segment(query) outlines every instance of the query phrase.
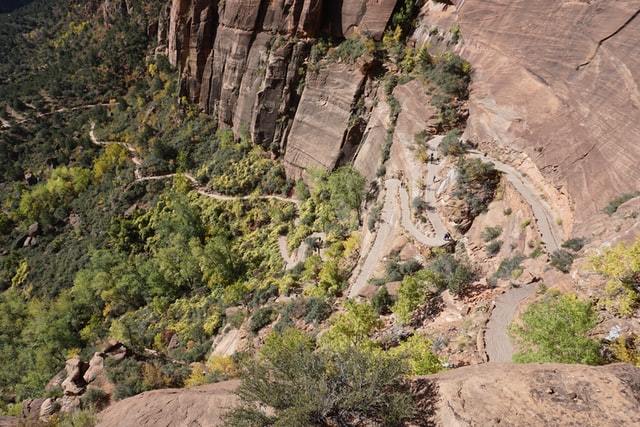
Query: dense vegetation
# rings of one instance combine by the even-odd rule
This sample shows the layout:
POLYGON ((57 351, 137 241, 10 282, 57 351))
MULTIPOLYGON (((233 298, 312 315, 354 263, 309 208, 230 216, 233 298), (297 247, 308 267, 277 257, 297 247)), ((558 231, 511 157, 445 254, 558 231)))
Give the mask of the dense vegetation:
POLYGON ((601 357, 599 352, 600 344, 587 336, 597 323, 597 316, 590 302, 581 300, 573 295, 564 295, 550 292, 542 300, 531 305, 526 309, 518 323, 513 324, 511 330, 513 335, 517 338, 520 347, 518 353, 514 356, 514 360, 521 363, 546 362, 595 364, 600 363, 601 357))

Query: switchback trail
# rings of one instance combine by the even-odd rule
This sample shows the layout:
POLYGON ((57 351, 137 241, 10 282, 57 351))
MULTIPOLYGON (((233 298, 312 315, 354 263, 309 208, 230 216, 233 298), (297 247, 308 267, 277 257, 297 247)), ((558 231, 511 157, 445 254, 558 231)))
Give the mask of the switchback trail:
POLYGON ((535 293, 537 287, 533 284, 529 284, 521 287, 515 287, 511 288, 497 298, 484 334, 485 344, 485 350, 490 362, 512 362, 513 353, 514 353, 512 342, 508 334, 508 328, 514 317, 518 307, 521 302, 535 293))
POLYGON ((472 150, 467 153, 471 158, 478 158, 493 163, 496 169, 504 174, 509 181, 522 196, 531 207, 533 212, 536 223, 544 244, 548 252, 551 253, 559 249, 563 233, 556 224, 550 207, 537 193, 534 187, 525 178, 522 174, 513 167, 476 151, 472 150))

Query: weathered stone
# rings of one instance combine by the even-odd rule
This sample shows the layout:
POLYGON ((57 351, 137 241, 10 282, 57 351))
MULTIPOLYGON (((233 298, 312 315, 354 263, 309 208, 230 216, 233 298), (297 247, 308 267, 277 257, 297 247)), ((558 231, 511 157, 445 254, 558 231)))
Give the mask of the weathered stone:
POLYGON ((331 35, 341 37, 359 31, 380 39, 397 0, 352 0, 341 2, 331 2, 319 0, 248 0, 240 2, 223 2, 215 0, 173 0, 168 16, 160 21, 167 21, 168 28, 159 33, 159 43, 167 46, 168 59, 182 71, 182 91, 191 100, 216 117, 216 121, 223 127, 231 127, 237 134, 247 129, 255 141, 276 151, 282 151, 298 99, 297 89, 306 57, 313 40, 297 39, 293 37, 312 38, 331 35))
POLYGON ((233 407, 238 400, 234 392, 240 382, 234 380, 185 389, 169 389, 146 392, 140 395, 122 400, 110 406, 99 414, 98 427, 138 427, 164 425, 179 425, 186 426, 197 425, 202 427, 223 425, 223 417, 227 410, 233 407))
POLYGON ((81 404, 80 397, 72 395, 64 395, 60 401, 60 412, 65 413, 72 412, 80 408, 81 404))
POLYGON ((86 383, 90 383, 96 379, 96 377, 104 371, 104 360, 103 353, 96 352, 93 356, 89 363, 89 367, 85 373, 84 372, 83 378, 86 383))
POLYGON ((59 405, 55 401, 55 400, 51 398, 46 398, 43 402, 40 408, 39 415, 39 419, 45 422, 48 418, 59 410, 59 405))
POLYGON ((557 196, 568 195, 573 205, 577 225, 587 220, 614 198, 625 192, 635 191, 640 180, 640 145, 632 142, 640 140, 640 43, 639 3, 632 1, 595 1, 549 0, 532 2, 528 0, 466 0, 459 12, 461 29, 465 43, 463 53, 471 62, 475 71, 472 85, 468 134, 473 140, 494 142, 507 149, 512 146, 524 151, 548 180, 559 189, 557 196))
POLYGON ((294 178, 300 178, 308 168, 316 168, 333 169, 339 158, 351 115, 352 109, 356 102, 365 80, 365 75, 357 68, 343 64, 333 63, 327 63, 316 73, 309 75, 292 125, 288 140, 284 159, 287 176, 294 178))
POLYGON ((78 395, 84 392, 85 386, 83 375, 88 366, 88 365, 77 357, 67 360, 65 368, 68 375, 61 385, 65 395, 78 395))
POLYGON ((39 419, 40 415, 40 410, 43 404, 46 399, 42 398, 36 399, 29 399, 24 401, 22 405, 22 418, 30 421, 34 421, 39 419))

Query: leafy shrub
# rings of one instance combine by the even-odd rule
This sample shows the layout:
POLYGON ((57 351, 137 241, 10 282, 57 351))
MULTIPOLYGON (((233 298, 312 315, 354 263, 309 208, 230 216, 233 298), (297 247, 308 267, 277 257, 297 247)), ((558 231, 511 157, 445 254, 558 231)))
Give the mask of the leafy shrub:
POLYGON ((386 272, 385 281, 390 282, 398 281, 402 280, 406 276, 418 272, 422 267, 421 263, 414 259, 410 259, 405 262, 400 262, 396 259, 392 258, 386 263, 385 268, 385 274, 386 272))
POLYGON ((357 303, 350 300, 345 303, 345 312, 338 313, 331 318, 329 328, 320 338, 319 342, 322 347, 334 350, 344 350, 354 346, 372 347, 372 343, 369 337, 372 332, 382 325, 372 305, 365 303, 357 303))
POLYGON ((410 322, 414 312, 428 300, 428 298, 432 297, 438 289, 441 278, 434 272, 427 270, 423 270, 413 275, 406 276, 403 280, 398 291, 397 299, 392 308, 393 313, 395 314, 400 322, 405 324, 410 322))
POLYGON ((368 225, 369 231, 374 231, 377 224, 380 220, 381 215, 383 206, 381 203, 377 203, 379 204, 374 205, 369 214, 368 219, 368 225))
POLYGON ((630 193, 626 193, 614 199, 605 207, 604 211, 610 216, 614 214, 622 204, 640 195, 640 192, 634 192, 630 193))
POLYGON ((375 310, 379 315, 383 315, 388 314, 391 305, 393 301, 386 287, 382 286, 375 294, 372 300, 372 305, 375 310))
POLYGON ((441 289, 446 288, 454 295, 458 296, 464 294, 468 287, 472 282, 475 276, 472 267, 466 262, 460 261, 450 254, 440 254, 429 264, 429 269, 436 274, 436 282, 441 289))
POLYGON ((126 358, 118 362, 107 359, 107 374, 109 378, 116 386, 113 396, 117 401, 140 393, 145 391, 142 375, 142 363, 132 358, 126 358))
POLYGON ((249 327, 252 332, 255 333, 259 332, 261 329, 270 324, 274 320, 275 310, 271 307, 264 307, 257 309, 251 318, 249 327))
POLYGON ((514 356, 514 361, 521 363, 569 363, 598 364, 601 360, 599 352, 600 344, 588 337, 589 332, 597 323, 598 319, 590 303, 579 299, 574 295, 547 294, 542 301, 531 304, 523 314, 519 322, 511 325, 511 333, 517 338, 520 351, 514 356))
POLYGON ((563 248, 569 249, 575 252, 579 252, 584 246, 586 242, 584 238, 574 238, 564 242, 562 245, 563 248))
POLYGON ((96 425, 98 421, 97 417, 94 411, 90 409, 86 410, 81 410, 68 413, 60 414, 56 415, 51 421, 57 426, 62 427, 92 427, 96 425))
POLYGON ((90 172, 85 169, 75 167, 69 168, 64 166, 53 170, 49 179, 44 183, 38 184, 29 191, 23 194, 20 200, 19 212, 21 216, 30 221, 37 221, 44 224, 52 224, 66 218, 68 208, 73 198, 86 189, 90 181, 90 172))
POLYGON ((628 363, 640 367, 640 336, 636 335, 632 335, 628 336, 621 336, 609 347, 613 354, 614 360, 625 363, 628 363))
POLYGON ((447 134, 442 140, 438 148, 440 152, 443 156, 452 156, 457 157, 461 156, 466 152, 466 148, 461 139, 460 138, 460 132, 457 128, 448 132, 447 134))
POLYGON ((412 396, 402 390, 403 378, 407 371, 406 363, 396 358, 362 350, 357 347, 352 347, 339 351, 327 350, 318 352, 314 350, 312 340, 301 332, 291 329, 280 335, 273 334, 268 337, 258 357, 245 365, 242 375, 242 383, 238 390, 242 404, 228 413, 226 422, 232 426, 277 425, 343 425, 358 424, 358 420, 368 419, 384 425, 399 425, 410 418, 413 406, 412 396), (267 415, 260 407, 274 408, 272 415, 267 415))
POLYGON ((351 37, 346 39, 335 48, 329 52, 329 59, 336 60, 352 64, 359 58, 368 52, 372 49, 371 42, 360 37, 351 37))
POLYGON ((502 228, 498 226, 494 227, 487 227, 482 231, 481 235, 484 241, 488 242, 495 239, 500 236, 502 232, 502 228))
POLYGON ((332 310, 330 304, 327 303, 325 299, 317 297, 312 297, 307 300, 305 309, 306 313, 304 319, 306 323, 313 323, 317 324, 322 322, 328 318, 331 314, 332 310))
POLYGON ((520 263, 526 259, 522 254, 517 254, 512 257, 502 260, 497 270, 494 274, 494 277, 503 279, 507 279, 513 277, 514 273, 517 274, 516 272, 520 270, 520 263))
POLYGON ((626 316, 631 316, 637 308, 640 301, 640 296, 637 289, 640 275, 640 239, 630 244, 626 244, 622 243, 607 249, 600 255, 592 257, 591 262, 594 270, 609 279, 605 289, 605 297, 602 303, 607 309, 619 315, 626 316))
POLYGON ((487 207, 494 197, 497 186, 500 180, 500 174, 491 163, 485 163, 478 159, 460 159, 457 166, 458 177, 456 189, 454 193, 457 198, 464 200, 470 217, 474 218, 486 210, 487 207))
POLYGON ((432 342, 421 335, 415 334, 409 338, 398 346, 390 350, 390 353, 398 356, 408 361, 410 371, 412 375, 427 375, 437 373, 443 369, 441 362, 432 350, 432 342))
POLYGON ((550 257, 550 264, 560 271, 564 273, 568 273, 573 262, 575 257, 572 253, 562 249, 553 252, 550 257))
POLYGON ((496 255, 500 250, 502 246, 503 242, 499 240, 492 240, 486 247, 486 254, 492 257, 496 255))
POLYGON ((81 404, 84 409, 90 409, 95 411, 99 411, 108 405, 109 401, 109 395, 102 390, 102 389, 91 387, 86 390, 86 391, 81 397, 81 404))

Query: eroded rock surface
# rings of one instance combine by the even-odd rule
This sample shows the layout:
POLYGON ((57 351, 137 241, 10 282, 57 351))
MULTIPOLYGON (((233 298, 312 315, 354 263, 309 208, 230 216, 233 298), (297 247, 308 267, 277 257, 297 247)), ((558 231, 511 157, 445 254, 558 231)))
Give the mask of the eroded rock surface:
POLYGON ((233 394, 239 383, 235 380, 186 389, 168 389, 151 391, 119 401, 100 413, 98 427, 182 426, 218 426, 223 425, 223 417, 226 411, 237 403, 237 397, 233 394))
MULTIPOLYGON (((429 398, 435 415, 433 420, 437 425, 448 426, 529 425, 533 426, 548 425, 558 426, 581 425, 638 425, 640 421, 640 369, 624 364, 596 367, 576 365, 546 364, 519 365, 491 363, 460 368, 424 378, 416 383, 435 383, 435 387, 430 387, 435 393, 429 398)), ((100 414, 99 427, 122 426, 159 426, 180 425, 221 426, 224 413, 239 402, 234 394, 239 381, 227 381, 188 389, 169 389, 152 391, 117 402, 100 414)))
POLYGON ((472 86, 468 135, 472 138, 522 150, 533 160, 544 176, 572 200, 578 225, 594 212, 600 210, 611 200, 622 193, 636 190, 640 177, 640 146, 634 142, 640 140, 640 43, 640 0, 615 1, 601 0, 587 1, 553 0, 532 2, 527 0, 465 0, 458 12, 464 41, 463 54, 472 62, 475 72, 472 86))
POLYGON ((636 425, 640 424, 640 369, 628 365, 620 364, 598 367, 552 364, 545 365, 486 364, 457 369, 433 376, 438 385, 439 400, 437 414, 437 424, 447 426, 485 426, 492 425, 549 426, 589 425, 593 426, 636 425))
MULTIPOLYGON (((199 0, 173 0, 168 17, 161 17, 159 22, 168 22, 168 29, 158 29, 160 44, 165 46, 170 61, 182 71, 182 92, 216 118, 221 126, 231 127, 238 133, 246 129, 257 142, 276 151, 286 145, 286 139, 300 96, 299 89, 311 45, 320 37, 343 37, 358 33, 380 39, 395 7, 397 0, 350 0, 339 2, 323 0, 255 0, 237 1, 199 0)), ((360 77, 356 75, 348 77, 347 85, 360 77)))

